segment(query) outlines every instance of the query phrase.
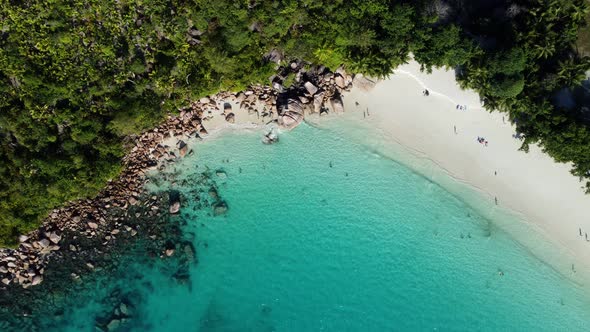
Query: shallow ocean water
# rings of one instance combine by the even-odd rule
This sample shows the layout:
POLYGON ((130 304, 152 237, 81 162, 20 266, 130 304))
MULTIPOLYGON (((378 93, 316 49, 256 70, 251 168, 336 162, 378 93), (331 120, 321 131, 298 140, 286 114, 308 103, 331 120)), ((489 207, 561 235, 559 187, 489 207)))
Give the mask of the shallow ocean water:
MULTIPOLYGON (((590 298, 586 291, 538 259, 493 222, 484 218, 460 199, 406 167, 338 134, 304 124, 292 131, 281 135, 279 143, 271 146, 260 144, 260 131, 232 131, 193 146, 196 153, 176 165, 176 184, 165 183, 155 190, 172 187, 185 193, 188 200, 180 211, 188 233, 193 234, 199 262, 191 267, 190 286, 171 281, 159 268, 128 265, 128 269, 142 272, 141 285, 129 280, 118 280, 141 293, 144 300, 136 311, 135 322, 122 329, 164 331, 373 331, 558 330, 584 331, 590 329, 590 298), (186 179, 197 177, 208 170, 229 207, 226 215, 214 216, 210 207, 199 209, 186 179)), ((93 327, 93 307, 91 303, 72 311, 70 331, 93 327)))

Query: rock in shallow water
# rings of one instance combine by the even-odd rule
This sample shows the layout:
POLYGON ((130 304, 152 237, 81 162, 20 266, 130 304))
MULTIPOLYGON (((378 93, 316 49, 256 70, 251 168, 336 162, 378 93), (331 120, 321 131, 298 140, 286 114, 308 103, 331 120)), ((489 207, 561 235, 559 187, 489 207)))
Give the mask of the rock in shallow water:
POLYGON ((107 326, 107 331, 113 331, 117 330, 120 326, 121 325, 121 321, 117 319, 113 319, 107 326))
POLYGON ((180 202, 176 201, 170 206, 169 211, 170 214, 175 214, 179 213, 181 205, 180 206, 180 202))
POLYGON ((217 202, 213 205, 214 209, 214 215, 217 216, 222 215, 226 213, 228 209, 226 202, 222 201, 218 201, 220 202, 217 202))
POLYGON ((127 305, 125 303, 121 303, 119 307, 119 309, 122 315, 128 316, 129 315, 129 311, 127 305))
POLYGON ((32 280, 32 285, 34 286, 39 284, 43 281, 43 277, 39 275, 36 275, 32 280))

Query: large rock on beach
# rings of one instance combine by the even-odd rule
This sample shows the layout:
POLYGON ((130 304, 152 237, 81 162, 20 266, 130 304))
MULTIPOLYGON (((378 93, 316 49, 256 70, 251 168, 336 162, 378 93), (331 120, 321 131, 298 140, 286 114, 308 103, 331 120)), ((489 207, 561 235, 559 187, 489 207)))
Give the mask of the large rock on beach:
POLYGON ((344 89, 345 89, 347 85, 346 85, 344 77, 337 75, 335 78, 335 83, 339 88, 344 89))
POLYGON ((334 112, 338 114, 344 112, 344 107, 342 99, 340 95, 334 95, 330 100, 331 107, 334 112))
POLYGON ((361 74, 356 74, 354 77, 353 82, 354 86, 362 90, 363 91, 368 91, 372 89, 376 84, 376 80, 371 79, 366 77, 361 74))
POLYGON ((313 112, 316 113, 320 113, 321 110, 323 106, 323 104, 325 93, 323 92, 321 92, 314 96, 313 108, 313 112))
POLYGON ((304 86, 308 93, 312 96, 316 94, 318 90, 318 89, 313 83, 309 82, 305 82, 304 85, 304 86))
POLYGON ((49 240, 55 244, 58 244, 61 239, 61 236, 60 236, 54 232, 52 232, 49 236, 49 240))
POLYGON ((230 123, 235 123, 235 114, 230 112, 230 113, 225 116, 225 120, 230 123))

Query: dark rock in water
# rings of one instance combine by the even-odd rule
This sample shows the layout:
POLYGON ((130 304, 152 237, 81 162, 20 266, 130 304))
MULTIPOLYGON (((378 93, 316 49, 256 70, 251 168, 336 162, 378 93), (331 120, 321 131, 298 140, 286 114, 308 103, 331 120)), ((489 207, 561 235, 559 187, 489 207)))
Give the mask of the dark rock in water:
POLYGON ((121 325, 121 321, 117 319, 113 319, 112 321, 107 324, 107 331, 113 331, 117 330, 120 326, 121 325))
POLYGON ((218 199, 218 195, 217 190, 213 187, 211 187, 208 192, 209 196, 213 199, 216 200, 218 199))
POLYGON ((184 141, 180 140, 177 144, 178 145, 179 153, 180 156, 183 157, 185 156, 188 150, 188 146, 184 141))
POLYGON ((181 205, 179 201, 175 202, 170 205, 169 212, 171 214, 175 214, 179 213, 181 205))
POLYGON ((214 211, 214 215, 217 216, 222 215, 226 213, 228 209, 227 203, 224 201, 218 201, 213 205, 214 211))
POLYGON ((269 306, 265 304, 262 304, 261 308, 262 306, 261 312, 264 314, 270 314, 272 312, 272 308, 269 306))
POLYGON ((181 205, 180 202, 180 194, 181 193, 176 190, 171 190, 168 194, 170 203, 169 212, 171 214, 177 214, 180 210, 181 205))
POLYGON ((128 307, 125 303, 121 303, 119 307, 119 310, 121 314, 125 316, 129 316, 129 309, 128 307))
POLYGON ((196 261, 195 251, 194 246, 191 242, 187 241, 188 242, 185 242, 183 246, 183 250, 185 255, 189 261, 196 261))

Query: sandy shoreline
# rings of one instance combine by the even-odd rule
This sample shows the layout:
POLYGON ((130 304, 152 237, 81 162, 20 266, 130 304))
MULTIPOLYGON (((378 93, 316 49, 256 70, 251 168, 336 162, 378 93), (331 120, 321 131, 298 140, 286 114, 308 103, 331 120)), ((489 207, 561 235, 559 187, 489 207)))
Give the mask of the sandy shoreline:
MULTIPOLYGON (((346 113, 344 117, 352 120, 346 124, 359 130, 360 135, 372 136, 373 142, 379 145, 399 145, 414 155, 414 160, 399 160, 473 205, 485 216, 510 233, 536 256, 548 263, 561 274, 581 284, 586 284, 590 278, 590 242, 586 241, 584 233, 590 233, 590 196, 584 194, 581 182, 569 173, 570 165, 557 163, 536 146, 531 146, 528 154, 520 150, 521 141, 513 137, 515 129, 507 120, 508 116, 498 112, 490 113, 482 108, 478 95, 472 91, 463 90, 457 85, 453 72, 435 68, 431 74, 420 72, 418 63, 412 62, 396 69, 392 75, 369 90, 355 86, 343 95, 346 113), (484 137, 488 145, 478 143, 477 137, 484 137), (414 161, 418 159, 428 160, 419 167, 414 161), (467 106, 465 110, 456 109, 457 105, 467 106), (422 94, 423 89, 428 89, 429 97, 422 94), (362 116, 368 108, 370 116, 362 116), (470 190, 480 195, 472 196, 470 190), (482 206, 482 198, 488 202, 482 206)), ((203 117, 203 124, 214 137, 229 129, 263 129, 267 120, 250 114, 236 103, 231 103, 235 111, 235 123, 227 123, 221 110, 213 110, 209 119, 203 117)), ((335 114, 320 118, 316 115, 305 117, 311 122, 332 126, 335 114)), ((406 159, 403 155, 396 154, 394 159, 406 159)))
MULTIPOLYGON (((522 237, 523 225, 513 225, 514 221, 506 222, 503 226, 536 255, 549 263, 562 274, 582 283, 590 276, 590 242, 586 241, 585 234, 590 232, 590 196, 584 194, 581 182, 569 173, 570 165, 556 163, 536 146, 531 146, 529 154, 519 150, 521 141, 512 137, 515 132, 514 127, 502 118, 507 115, 498 112, 490 113, 482 108, 476 92, 461 90, 455 82, 454 73, 443 70, 435 70, 430 74, 420 72, 418 63, 413 62, 399 67, 389 78, 381 81, 369 92, 354 87, 344 98, 346 110, 360 112, 355 116, 362 119, 384 140, 401 145, 417 156, 429 159, 458 181, 469 185, 482 194, 490 203, 485 214, 496 215, 495 198, 499 207, 516 212, 527 224, 524 231, 530 230, 532 234, 522 237), (545 239, 554 245, 549 249, 538 241, 545 239), (477 137, 484 137, 488 142, 488 146, 478 143, 477 137), (467 110, 456 109, 458 104, 467 106, 467 110), (429 96, 423 96, 422 92, 425 88, 429 90, 429 96), (367 108, 370 116, 364 118, 362 114, 367 108)), ((429 177, 433 174, 422 174, 429 177)))
MULTIPOLYGON (((529 154, 518 150, 521 141, 512 137, 515 128, 503 121, 501 113, 489 113, 482 109, 476 93, 462 90, 455 84, 454 73, 438 69, 428 75, 419 71, 419 65, 415 62, 399 67, 389 78, 376 83, 360 76, 353 78, 343 71, 311 73, 288 93, 288 109, 284 99, 277 108, 279 92, 270 87, 256 86, 247 91, 235 93, 224 92, 201 99, 157 127, 135 138, 135 146, 123 160, 125 171, 94 199, 74 202, 68 207, 54 211, 43 225, 44 232, 35 231, 22 238, 18 249, 0 249, 0 263, 17 262, 0 272, 1 281, 5 285, 18 283, 28 288, 36 274, 24 271, 33 260, 39 274, 43 273, 47 243, 56 243, 49 249, 58 251, 63 232, 83 233, 96 238, 101 234, 97 229, 110 233, 114 226, 101 217, 103 210, 116 206, 126 209, 137 204, 145 174, 165 167, 193 153, 189 146, 206 137, 215 137, 227 130, 259 130, 267 133, 271 127, 293 128, 305 115, 308 121, 337 126, 343 124, 338 119, 346 120, 345 135, 353 139, 354 133, 371 138, 373 143, 382 147, 402 147, 412 153, 393 156, 472 205, 478 205, 478 211, 510 232, 534 254, 563 274, 582 284, 590 280, 590 242, 586 241, 584 234, 590 232, 590 196, 585 195, 577 178, 570 174, 568 165, 558 164, 533 145, 529 154), (526 224, 509 218, 503 211, 516 211, 526 224), (408 154, 428 162, 421 166, 406 158, 408 154), (457 188, 457 183, 482 195, 471 195, 457 188), (80 219, 78 209, 91 209, 88 218, 80 219), (477 136, 485 137, 489 144, 485 146, 477 142, 477 136), (456 104, 466 105, 468 110, 457 110, 456 104), (429 97, 421 94, 425 88, 429 90, 429 97), (18 260, 19 255, 29 258, 18 260), (323 118, 317 114, 330 114, 323 118)), ((110 235, 106 245, 115 237, 110 235)))

